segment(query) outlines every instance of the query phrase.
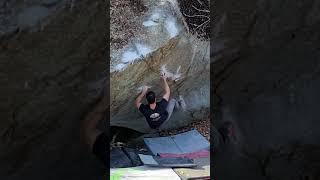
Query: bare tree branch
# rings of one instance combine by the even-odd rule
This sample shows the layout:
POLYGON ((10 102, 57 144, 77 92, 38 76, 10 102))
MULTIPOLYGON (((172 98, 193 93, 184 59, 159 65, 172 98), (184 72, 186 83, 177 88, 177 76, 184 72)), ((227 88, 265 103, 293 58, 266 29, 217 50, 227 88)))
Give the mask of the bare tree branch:
POLYGON ((203 2, 201 0, 197 0, 197 2, 202 5, 203 5, 203 2))
POLYGON ((200 0, 194 1, 182 0, 178 0, 180 4, 181 8, 181 13, 185 18, 186 23, 190 31, 190 33, 196 36, 201 39, 206 39, 210 38, 210 32, 209 34, 210 28, 210 17, 209 4, 209 0, 200 0))
POLYGON ((196 17, 204 17, 209 19, 211 18, 205 15, 188 15, 184 13, 182 14, 185 15, 187 17, 193 18, 196 17))
POLYGON ((199 11, 209 13, 211 12, 209 10, 205 10, 199 9, 193 5, 192 6, 192 7, 199 11))
POLYGON ((200 25, 195 29, 195 31, 200 27, 210 22, 210 19, 206 21, 200 25))

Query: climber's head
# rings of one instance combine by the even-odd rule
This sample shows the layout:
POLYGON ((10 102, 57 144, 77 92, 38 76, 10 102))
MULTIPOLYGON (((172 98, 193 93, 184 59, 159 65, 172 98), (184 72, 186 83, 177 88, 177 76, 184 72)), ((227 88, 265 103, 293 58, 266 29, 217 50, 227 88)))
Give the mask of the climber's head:
POLYGON ((151 104, 155 103, 156 99, 155 97, 155 93, 153 91, 149 91, 146 95, 147 102, 150 104, 151 104))

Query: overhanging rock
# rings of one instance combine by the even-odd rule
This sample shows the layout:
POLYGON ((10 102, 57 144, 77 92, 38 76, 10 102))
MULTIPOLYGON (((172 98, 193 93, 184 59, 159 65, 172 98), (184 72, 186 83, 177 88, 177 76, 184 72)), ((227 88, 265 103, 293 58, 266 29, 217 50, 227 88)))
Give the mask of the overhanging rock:
POLYGON ((179 15, 179 9, 174 1, 164 3, 156 4, 151 5, 146 16, 142 17, 141 26, 145 29, 141 32, 137 32, 136 38, 132 38, 124 48, 119 50, 111 50, 111 120, 110 122, 111 126, 118 126, 130 128, 142 132, 146 132, 150 131, 145 119, 134 105, 134 101, 138 94, 139 87, 146 85, 152 86, 151 90, 155 91, 160 99, 163 94, 163 90, 160 78, 160 71, 166 71, 170 76, 169 81, 169 85, 171 89, 172 98, 183 97, 187 106, 185 111, 175 111, 172 116, 173 120, 168 129, 177 128, 188 124, 196 119, 202 118, 208 115, 210 86, 209 80, 210 60, 209 56, 210 50, 210 43, 204 40, 200 40, 186 32, 183 25, 183 21, 179 15), (159 19, 154 22, 154 18, 159 19))

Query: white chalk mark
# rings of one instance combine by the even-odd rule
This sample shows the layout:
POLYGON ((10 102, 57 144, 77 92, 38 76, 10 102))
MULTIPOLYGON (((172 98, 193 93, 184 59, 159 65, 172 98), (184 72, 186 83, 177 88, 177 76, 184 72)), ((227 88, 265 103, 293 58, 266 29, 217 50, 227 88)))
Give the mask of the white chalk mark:
POLYGON ((160 23, 158 23, 161 16, 158 12, 154 12, 149 18, 149 19, 143 22, 143 25, 147 27, 154 26, 158 25, 160 23))
POLYGON ((121 59, 121 62, 125 64, 133 63, 135 59, 146 57, 146 55, 152 52, 153 50, 146 46, 138 43, 134 44, 134 49, 132 48, 124 52, 121 59))
POLYGON ((165 76, 169 78, 173 77, 173 73, 169 72, 166 67, 166 64, 165 64, 161 66, 160 71, 162 75, 164 74, 167 75, 165 76))
POLYGON ((178 74, 180 70, 181 66, 180 65, 177 69, 176 74, 178 74))
POLYGON ((141 93, 143 89, 144 86, 146 86, 150 88, 153 86, 151 86, 144 85, 137 88, 137 93, 141 93))
POLYGON ((114 71, 120 71, 124 69, 127 65, 122 63, 118 64, 117 64, 114 69, 116 70, 114 71))
POLYGON ((182 74, 175 74, 172 79, 176 82, 180 80, 182 78, 181 75, 182 74))
POLYGON ((182 79, 181 73, 179 73, 181 66, 178 67, 175 74, 168 71, 166 67, 166 64, 165 64, 161 66, 160 70, 161 74, 165 74, 167 78, 168 78, 174 81, 178 81, 178 80, 182 79))
POLYGON ((150 20, 157 22, 160 18, 160 14, 157 12, 156 12, 152 14, 150 18, 150 20))
POLYGON ((125 69, 129 64, 131 64, 137 59, 146 57, 149 53, 153 52, 155 50, 153 50, 149 47, 145 45, 138 43, 134 43, 132 47, 127 50, 123 52, 121 59, 121 62, 115 66, 114 70, 117 71, 121 71, 125 69))
POLYGON ((152 52, 152 51, 153 50, 148 47, 144 45, 140 44, 136 43, 138 44, 135 44, 137 50, 137 54, 139 54, 139 55, 144 57, 148 54, 152 52))
POLYGON ((124 63, 130 63, 136 59, 140 57, 139 56, 136 51, 130 50, 128 51, 127 51, 123 53, 121 61, 124 63))
POLYGON ((171 38, 177 36, 179 32, 179 31, 176 24, 176 19, 172 17, 168 18, 167 18, 165 22, 165 26, 171 38))
POLYGON ((159 24, 151 20, 146 20, 148 21, 145 21, 144 20, 143 25, 147 27, 154 26, 155 26, 159 24))

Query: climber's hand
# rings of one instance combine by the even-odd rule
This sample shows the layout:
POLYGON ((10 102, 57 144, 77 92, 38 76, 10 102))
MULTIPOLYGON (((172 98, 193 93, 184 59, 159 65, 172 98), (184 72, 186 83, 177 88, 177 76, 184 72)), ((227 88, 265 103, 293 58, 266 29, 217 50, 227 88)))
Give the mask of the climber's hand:
POLYGON ((145 86, 147 85, 143 86, 142 93, 145 94, 146 94, 148 90, 150 87, 151 86, 145 86))
POLYGON ((161 73, 161 77, 164 81, 165 79, 166 81, 167 77, 165 73, 161 73))

